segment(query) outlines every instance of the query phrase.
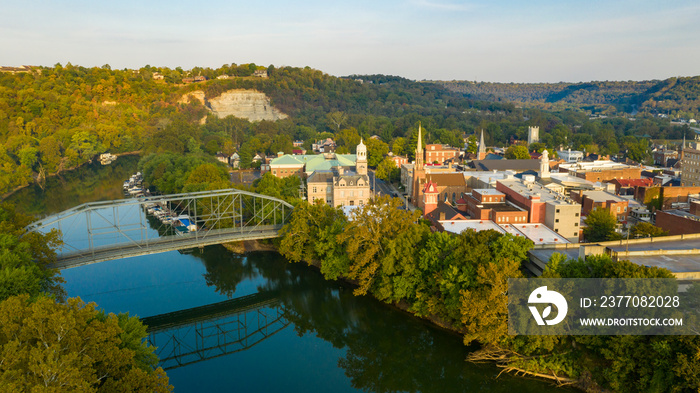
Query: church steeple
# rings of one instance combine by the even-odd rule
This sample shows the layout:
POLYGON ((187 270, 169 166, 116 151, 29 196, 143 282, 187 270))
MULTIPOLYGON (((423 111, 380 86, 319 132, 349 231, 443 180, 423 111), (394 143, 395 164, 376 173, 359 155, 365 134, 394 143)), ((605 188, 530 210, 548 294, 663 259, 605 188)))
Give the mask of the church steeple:
POLYGON ((486 155, 486 151, 484 139, 483 129, 482 129, 478 148, 477 159, 481 160, 485 159, 486 155))
POLYGON ((417 145, 415 152, 415 169, 421 170, 423 169, 424 161, 424 155, 422 145, 422 134, 421 123, 419 122, 418 134, 417 145))

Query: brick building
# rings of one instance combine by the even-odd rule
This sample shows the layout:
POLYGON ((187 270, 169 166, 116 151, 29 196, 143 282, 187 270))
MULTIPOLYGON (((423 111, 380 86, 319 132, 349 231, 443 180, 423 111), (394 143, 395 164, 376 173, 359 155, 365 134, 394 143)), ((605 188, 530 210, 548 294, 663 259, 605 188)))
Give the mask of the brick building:
POLYGON ((442 164, 449 160, 453 159, 460 156, 461 151, 460 149, 451 147, 447 145, 437 144, 428 144, 425 148, 425 156, 424 163, 435 163, 442 164))
POLYGON ((642 168, 637 166, 633 166, 609 161, 596 161, 592 162, 581 162, 573 164, 559 164, 559 172, 567 172, 571 175, 593 182, 601 182, 610 181, 614 179, 640 179, 642 168))
POLYGON ((493 221, 498 224, 507 223, 528 223, 528 211, 509 203, 505 199, 505 194, 494 189, 474 189, 471 194, 465 194, 462 199, 466 202, 465 205, 458 203, 458 207, 464 206, 465 211, 472 219, 489 220, 493 221))
POLYGON ((677 210, 669 210, 665 211, 656 211, 655 218, 655 225, 669 232, 669 235, 676 235, 700 233, 700 217, 694 214, 688 212, 677 210))
POLYGON ((581 234, 580 225, 581 205, 562 195, 554 192, 534 182, 534 176, 524 176, 524 179, 507 179, 497 181, 496 189, 506 195, 506 200, 527 211, 529 223, 543 223, 549 228, 560 234, 570 242, 578 242, 581 234))
POLYGON ((674 162, 678 157, 678 151, 674 150, 660 149, 653 152, 654 165, 669 166, 669 161, 674 162))
POLYGON ((628 200, 604 191, 578 191, 571 194, 572 199, 582 206, 581 211, 582 215, 587 216, 593 209, 598 208, 604 209, 616 217, 618 221, 627 221, 629 204, 628 200))
POLYGON ((614 179, 608 182, 615 185, 615 193, 618 195, 637 195, 640 187, 650 187, 654 185, 654 180, 650 178, 642 178, 638 179, 614 179))
POLYGON ((402 165, 407 164, 408 164, 408 158, 406 157, 395 155, 389 155, 388 157, 394 162, 397 168, 401 168, 402 165))
POLYGON ((689 198, 700 194, 700 187, 692 187, 688 186, 684 187, 678 187, 666 186, 660 187, 655 186, 651 187, 640 187, 635 198, 639 203, 646 204, 652 202, 655 198, 659 198, 662 200, 661 209, 664 210, 671 209, 673 203, 685 203, 689 202, 689 198))

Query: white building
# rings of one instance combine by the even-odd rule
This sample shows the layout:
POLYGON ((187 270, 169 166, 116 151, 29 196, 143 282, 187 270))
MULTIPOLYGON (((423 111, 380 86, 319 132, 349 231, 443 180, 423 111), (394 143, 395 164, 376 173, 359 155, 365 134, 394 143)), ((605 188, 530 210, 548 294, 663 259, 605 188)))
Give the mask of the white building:
POLYGON ((569 149, 567 150, 561 150, 557 152, 559 158, 563 159, 564 160, 569 163, 575 163, 583 160, 584 156, 584 153, 580 151, 577 151, 569 149))

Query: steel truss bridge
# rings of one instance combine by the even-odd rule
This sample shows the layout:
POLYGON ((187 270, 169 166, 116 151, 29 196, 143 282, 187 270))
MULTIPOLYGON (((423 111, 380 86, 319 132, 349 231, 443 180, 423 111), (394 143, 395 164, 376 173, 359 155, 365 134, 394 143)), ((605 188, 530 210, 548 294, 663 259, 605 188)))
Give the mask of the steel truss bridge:
POLYGON ((275 198, 235 189, 145 197, 141 198, 87 203, 46 218, 32 224, 28 230, 45 233, 55 229, 61 231, 63 243, 57 251, 57 261, 53 267, 60 269, 75 267, 110 260, 238 241, 271 238, 279 236, 278 232, 287 221, 293 208, 289 203, 275 198))
POLYGON ((160 360, 160 366, 167 370, 246 350, 268 338, 288 326, 290 322, 285 319, 275 292, 262 292, 205 306, 153 316, 141 319, 147 327, 149 344, 156 347, 156 353, 160 360))

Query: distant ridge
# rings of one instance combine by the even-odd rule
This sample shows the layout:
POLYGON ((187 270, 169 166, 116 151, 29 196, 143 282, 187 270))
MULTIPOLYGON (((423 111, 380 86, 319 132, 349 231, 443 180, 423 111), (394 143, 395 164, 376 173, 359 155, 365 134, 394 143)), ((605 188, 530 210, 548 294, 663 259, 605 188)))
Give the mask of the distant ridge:
POLYGON ((700 76, 644 81, 598 81, 579 83, 504 83, 457 81, 429 81, 440 85, 451 91, 463 94, 467 98, 497 102, 507 101, 526 106, 548 109, 586 109, 596 113, 612 109, 631 114, 641 111, 654 114, 658 113, 683 112, 680 117, 696 117, 700 110, 700 76))

